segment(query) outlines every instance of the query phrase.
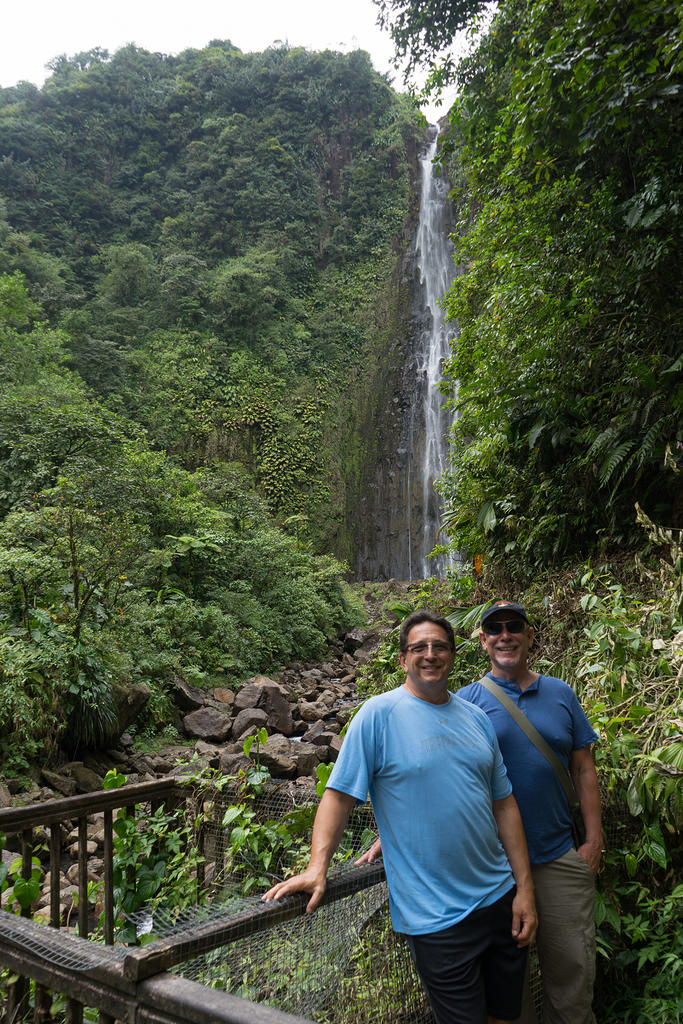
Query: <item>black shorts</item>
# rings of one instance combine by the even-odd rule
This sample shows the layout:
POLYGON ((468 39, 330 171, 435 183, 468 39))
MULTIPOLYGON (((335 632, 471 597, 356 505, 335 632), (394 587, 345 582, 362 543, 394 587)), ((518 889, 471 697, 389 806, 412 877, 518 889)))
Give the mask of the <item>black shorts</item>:
POLYGON ((461 921, 445 930, 425 935, 406 935, 417 970, 428 995, 437 1024, 486 1024, 488 1015, 510 1022, 520 1015, 527 948, 519 949, 511 934, 512 918, 512 902, 516 891, 515 887, 492 905, 474 911, 461 921))

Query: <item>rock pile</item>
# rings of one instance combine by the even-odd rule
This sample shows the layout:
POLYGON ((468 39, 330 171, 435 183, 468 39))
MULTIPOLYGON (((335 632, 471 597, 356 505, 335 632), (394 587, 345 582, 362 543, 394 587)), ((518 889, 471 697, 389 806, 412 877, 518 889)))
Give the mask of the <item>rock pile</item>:
POLYGON ((265 727, 269 739, 259 750, 260 763, 276 778, 315 777, 317 764, 335 760, 341 746, 340 732, 347 721, 356 702, 356 674, 358 666, 367 660, 378 637, 377 632, 355 629, 345 635, 338 655, 319 665, 294 664, 283 670, 276 679, 259 675, 248 680, 235 692, 217 688, 209 692, 192 688, 180 680, 176 680, 176 702, 184 710, 183 729, 188 736, 196 740, 195 749, 201 758, 227 774, 235 774, 249 765, 243 749, 245 739, 265 727))
MULTIPOLYGON (((232 776, 251 764, 244 752, 244 740, 264 726, 269 738, 257 754, 274 779, 295 780, 312 787, 318 764, 336 760, 342 741, 340 733, 358 702, 355 684, 358 667, 369 659, 381 636, 377 631, 354 629, 343 637, 337 648, 323 664, 292 664, 274 678, 258 675, 246 681, 237 691, 220 688, 206 690, 190 687, 183 679, 175 678, 176 703, 189 744, 170 746, 157 755, 134 752, 132 738, 124 732, 116 749, 84 755, 83 761, 74 761, 41 771, 42 786, 20 794, 15 779, 0 785, 0 806, 29 803, 100 790, 105 773, 114 767, 128 775, 130 783, 150 781, 157 777, 183 773, 195 752, 201 762, 232 776)), ((62 827, 63 864, 68 865, 60 874, 60 919, 65 926, 76 923, 78 892, 78 828, 62 827)), ((88 816, 87 881, 101 883, 103 866, 104 816, 96 813, 88 816)), ((34 915, 50 919, 50 873, 41 878, 40 895, 32 907, 34 915)), ((19 835, 9 837, 8 848, 0 852, 8 867, 17 859, 19 835)), ((40 828, 33 840, 46 847, 50 837, 40 828)), ((5 907, 10 896, 10 888, 0 896, 0 906, 5 907)), ((252 760, 257 751, 252 747, 252 760)))
MULTIPOLYGON (((267 743, 258 750, 260 761, 276 779, 315 778, 317 765, 335 760, 341 745, 340 732, 358 702, 356 691, 357 671, 369 658, 381 639, 381 631, 356 628, 344 635, 323 663, 296 663, 285 668, 273 678, 257 674, 235 690, 219 687, 208 690, 192 687, 177 675, 171 679, 178 711, 176 723, 185 735, 187 742, 169 746, 156 755, 135 750, 132 736, 124 731, 117 746, 107 751, 85 753, 80 760, 41 770, 41 785, 15 796, 19 786, 13 779, 0 788, 0 806, 41 801, 102 789, 103 777, 112 767, 127 775, 132 784, 179 773, 195 752, 201 762, 232 776, 251 764, 243 749, 245 739, 264 727, 268 733, 267 743)), ((135 709, 141 709, 140 683, 135 694, 135 709)), ((251 753, 252 760, 258 754, 254 744, 251 753)))

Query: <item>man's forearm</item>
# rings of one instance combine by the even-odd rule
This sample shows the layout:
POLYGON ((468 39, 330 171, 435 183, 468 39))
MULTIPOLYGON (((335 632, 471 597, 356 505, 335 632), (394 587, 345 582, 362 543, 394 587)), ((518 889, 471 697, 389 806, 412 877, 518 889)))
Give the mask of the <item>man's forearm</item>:
POLYGON ((599 784, 591 748, 583 748, 573 752, 570 762, 570 772, 579 801, 586 830, 586 840, 577 851, 596 874, 599 870, 602 856, 603 838, 601 820, 601 802, 599 784))
POLYGON ((298 892, 308 892, 311 896, 305 911, 310 914, 319 904, 326 888, 326 873, 333 855, 341 840, 349 813, 355 803, 355 798, 336 790, 326 789, 321 800, 315 819, 312 839, 311 856, 308 866, 305 871, 273 886, 261 899, 265 901, 281 899, 286 896, 298 892))
POLYGON ((341 841, 349 814, 356 802, 355 798, 345 793, 332 789, 326 789, 321 799, 314 823, 311 847, 311 855, 309 863, 309 870, 321 871, 326 874, 330 861, 341 841))
POLYGON ((601 802, 598 777, 590 748, 573 752, 570 767, 572 779, 580 804, 586 830, 586 842, 601 842, 602 829, 601 822, 601 802))

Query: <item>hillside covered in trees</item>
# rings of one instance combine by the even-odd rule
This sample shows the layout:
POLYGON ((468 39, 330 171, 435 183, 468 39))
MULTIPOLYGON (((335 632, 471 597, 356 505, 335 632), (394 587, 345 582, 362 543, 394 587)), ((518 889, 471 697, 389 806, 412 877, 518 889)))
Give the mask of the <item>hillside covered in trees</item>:
POLYGON ((325 552, 347 553, 345 477, 362 458, 354 448, 351 406, 365 386, 368 365, 391 331, 400 292, 391 282, 412 204, 410 182, 419 127, 414 107, 374 72, 366 54, 313 53, 284 47, 246 56, 227 42, 168 58, 128 46, 111 57, 100 50, 57 61, 42 90, 24 83, 0 93, 0 312, 2 352, 0 422, 0 602, 4 626, 0 638, 2 757, 17 768, 45 742, 102 743, 115 725, 115 694, 139 680, 152 687, 148 724, 169 722, 165 683, 171 670, 198 684, 234 681, 273 665, 323 652, 328 638, 353 615, 342 589, 343 566, 325 552))
MULTIPOLYGON (((376 454, 360 424, 382 417, 383 384, 395 361, 407 290, 397 274, 414 212, 415 155, 424 135, 413 105, 373 71, 366 54, 315 54, 282 46, 254 55, 219 41, 172 58, 128 47, 111 56, 99 50, 57 60, 42 90, 25 83, 0 91, 0 757, 5 777, 21 776, 33 759, 106 743, 116 726, 117 701, 138 682, 151 694, 139 732, 161 731, 171 719, 169 678, 200 686, 233 685, 254 672, 322 654, 333 633, 361 615, 343 582, 352 552, 353 489, 376 454)), ((602 737, 596 756, 612 809, 607 866, 596 905, 600 956, 599 1020, 651 1024, 679 1020, 683 953, 680 921, 683 624, 681 299, 682 65, 681 6, 662 0, 501 0, 494 10, 480 0, 378 0, 379 11, 409 69, 433 62, 427 91, 455 83, 459 91, 440 145, 460 223, 455 239, 460 271, 444 302, 460 328, 444 387, 456 412, 451 470, 442 481, 449 542, 474 561, 414 592, 399 613, 426 602, 456 617, 459 681, 479 676, 476 607, 496 594, 520 597, 539 627, 538 669, 573 682, 602 737), (471 49, 463 61, 447 56, 457 30, 471 31, 471 49)), ((394 636, 367 672, 379 688, 397 681, 394 636)))

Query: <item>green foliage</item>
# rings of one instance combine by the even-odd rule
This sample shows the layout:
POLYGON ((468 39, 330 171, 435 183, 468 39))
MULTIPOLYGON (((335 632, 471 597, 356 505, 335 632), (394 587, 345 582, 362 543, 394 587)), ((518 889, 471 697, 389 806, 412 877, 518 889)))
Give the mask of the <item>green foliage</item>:
POLYGON ((247 894, 255 887, 262 888, 272 884, 274 878, 273 869, 280 869, 294 842, 288 816, 278 821, 271 820, 263 822, 258 820, 256 811, 246 803, 242 803, 227 808, 222 821, 222 827, 230 829, 228 872, 242 878, 241 891, 247 894))
POLYGON ((316 767, 316 774, 317 778, 316 787, 316 792, 319 798, 322 798, 325 789, 333 768, 334 766, 333 762, 325 764, 321 762, 316 767))
POLYGON ((120 788, 127 783, 127 777, 119 772, 115 768, 108 771, 105 775, 103 780, 102 789, 107 790, 120 788))
MULTIPOLYGON (((125 808, 119 810, 113 825, 114 858, 113 862, 114 908, 118 941, 130 944, 145 944, 156 937, 153 932, 153 915, 155 907, 160 906, 169 911, 178 910, 195 905, 198 900, 196 873, 199 857, 193 824, 186 822, 178 811, 168 812, 163 804, 153 812, 139 820, 125 808), (127 919, 142 907, 151 914, 151 930, 138 936, 135 925, 127 919)), ((109 774, 109 786, 118 786, 120 777, 109 774)))
POLYGON ((366 54, 313 53, 283 46, 247 56, 227 42, 214 41, 209 47, 168 57, 127 46, 112 55, 99 50, 95 59, 60 58, 41 92, 7 89, 0 94, 0 147, 5 155, 0 172, 0 265, 9 324, 20 327, 35 311, 17 298, 15 286, 19 272, 52 324, 60 324, 70 365, 115 410, 144 425, 154 441, 190 470, 210 463, 241 461, 279 516, 305 515, 320 548, 335 530, 334 521, 344 510, 342 488, 333 493, 328 482, 337 447, 323 426, 348 386, 347 366, 360 363, 367 340, 365 310, 382 296, 396 240, 402 235, 410 193, 410 153, 417 124, 416 112, 375 73, 366 54), (344 280, 356 278, 359 269, 366 279, 360 298, 344 280))
MULTIPOLYGON (((461 269, 446 299, 448 314, 459 322, 460 334, 447 370, 449 392, 457 417, 453 432, 452 470, 441 483, 448 512, 445 527, 456 549, 530 565, 561 561, 567 555, 635 538, 633 508, 637 500, 658 521, 676 522, 679 486, 670 457, 682 442, 679 338, 681 330, 681 167, 677 133, 683 89, 678 8, 665 0, 633 0, 619 4, 504 0, 470 56, 449 67, 460 89, 444 151, 449 152, 459 218, 456 253, 461 269)), ((415 58, 448 41, 457 23, 476 17, 478 5, 385 3, 385 12, 398 11, 395 29, 415 58)))
MULTIPOLYGON (((5 907, 8 911, 18 914, 28 910, 36 901, 40 893, 41 868, 39 857, 32 857, 30 873, 28 877, 24 877, 22 858, 18 857, 8 865, 4 861, 0 861, 0 894, 11 888, 5 907)), ((4 849, 6 838, 4 833, 0 833, 0 852, 4 849)))
POLYGON ((396 48, 397 60, 406 60, 408 72, 433 60, 441 51, 450 48, 456 33, 468 27, 486 5, 485 0, 374 0, 380 11, 379 20, 381 25, 389 29, 396 48))
POLYGON ((267 742, 268 734, 266 728, 258 728, 255 734, 247 737, 243 744, 243 750, 246 757, 250 757, 252 748, 255 743, 255 764, 250 766, 246 773, 246 781, 253 792, 259 794, 262 792, 264 784, 269 780, 270 774, 268 770, 260 764, 260 748, 267 742))
POLYGON ((584 631, 585 648, 576 666, 576 675, 603 739, 598 749, 598 768, 612 795, 640 822, 630 829, 624 821, 606 855, 605 880, 596 904, 599 949, 604 958, 599 989, 604 1019, 627 1020, 641 1024, 658 1019, 674 1019, 680 1008, 680 981, 683 970, 683 946, 680 929, 681 887, 675 885, 681 862, 680 830, 682 821, 681 782, 683 775, 683 738, 680 727, 681 603, 683 596, 680 547, 671 534, 645 521, 653 541, 670 547, 670 558, 662 558, 657 569, 642 565, 646 583, 642 595, 629 590, 607 573, 586 572, 582 580, 585 592, 580 602, 589 619, 584 631))
POLYGON ((8 326, 1 337, 6 357, 0 377, 0 608, 0 753, 7 772, 18 775, 35 756, 54 753, 57 747, 104 746, 118 733, 118 702, 132 684, 145 681, 152 691, 146 728, 166 727, 170 711, 166 681, 170 672, 178 672, 195 684, 237 683, 246 676, 290 660, 322 654, 333 634, 352 617, 341 579, 343 567, 330 557, 317 557, 298 538, 286 536, 274 526, 248 472, 238 464, 217 464, 192 474, 177 467, 164 453, 154 450, 135 425, 92 397, 77 375, 66 369, 63 338, 39 324, 22 332, 8 326))

